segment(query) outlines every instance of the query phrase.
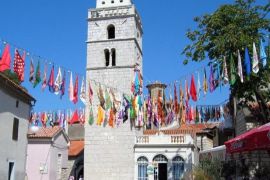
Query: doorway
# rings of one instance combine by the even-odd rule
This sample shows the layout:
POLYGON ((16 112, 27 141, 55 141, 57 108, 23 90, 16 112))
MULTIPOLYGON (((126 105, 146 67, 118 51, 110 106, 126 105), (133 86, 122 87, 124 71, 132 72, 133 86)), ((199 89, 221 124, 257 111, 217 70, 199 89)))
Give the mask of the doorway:
POLYGON ((168 160, 165 156, 160 154, 160 155, 155 156, 153 160, 153 163, 156 164, 154 171, 154 180, 167 180, 168 174, 167 168, 168 160))
POLYGON ((158 180, 167 180, 167 163, 161 163, 159 164, 158 165, 158 180))

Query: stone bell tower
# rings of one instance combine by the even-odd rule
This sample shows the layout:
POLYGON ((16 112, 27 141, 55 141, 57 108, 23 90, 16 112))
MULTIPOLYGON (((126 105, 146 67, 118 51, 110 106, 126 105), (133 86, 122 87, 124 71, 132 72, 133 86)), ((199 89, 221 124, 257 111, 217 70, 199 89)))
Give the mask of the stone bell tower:
MULTIPOLYGON (((115 87, 123 93, 130 94, 131 84, 133 80, 135 66, 142 71, 142 26, 140 18, 131 0, 97 0, 96 9, 90 9, 88 13, 88 27, 87 50, 87 78, 89 82, 95 81, 106 85, 110 87, 115 87)), ((84 179, 91 180, 133 180, 135 168, 134 149, 135 137, 137 133, 135 129, 131 129, 130 120, 116 128, 106 127, 96 125, 97 109, 99 102, 97 96, 97 88, 93 88, 94 93, 93 108, 95 123, 91 126, 88 124, 85 125, 85 138, 84 161, 84 179)), ((88 119, 90 104, 86 105, 86 119, 88 119)))

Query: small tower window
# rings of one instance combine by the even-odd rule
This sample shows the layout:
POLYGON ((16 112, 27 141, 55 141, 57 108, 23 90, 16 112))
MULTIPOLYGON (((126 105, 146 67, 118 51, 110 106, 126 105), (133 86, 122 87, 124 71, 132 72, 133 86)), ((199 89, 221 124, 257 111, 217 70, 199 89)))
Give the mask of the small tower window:
POLYGON ((120 3, 124 2, 122 1, 124 0, 120 0, 120 3))
POLYGON ((102 4, 105 5, 105 1, 102 1, 102 4))
POLYGON ((109 25, 107 29, 108 35, 108 39, 114 39, 115 37, 115 26, 113 25, 109 25))
POLYGON ((110 63, 110 53, 108 49, 106 49, 104 50, 105 60, 105 66, 108 67, 110 63))
POLYGON ((111 1, 112 5, 114 2, 115 1, 111 1))
POLYGON ((114 49, 111 50, 112 58, 112 66, 116 66, 116 50, 114 49))

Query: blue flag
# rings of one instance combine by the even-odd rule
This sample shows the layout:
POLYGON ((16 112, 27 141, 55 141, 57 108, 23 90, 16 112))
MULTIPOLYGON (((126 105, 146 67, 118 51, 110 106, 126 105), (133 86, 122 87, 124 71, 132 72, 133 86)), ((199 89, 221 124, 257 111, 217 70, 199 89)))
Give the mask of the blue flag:
POLYGON ((251 73, 251 69, 250 58, 247 46, 245 49, 245 63, 246 73, 248 77, 251 73))
POLYGON ((263 44, 262 39, 260 39, 260 60, 262 61, 263 67, 265 67, 267 63, 267 62, 266 59, 267 61, 267 57, 263 44))

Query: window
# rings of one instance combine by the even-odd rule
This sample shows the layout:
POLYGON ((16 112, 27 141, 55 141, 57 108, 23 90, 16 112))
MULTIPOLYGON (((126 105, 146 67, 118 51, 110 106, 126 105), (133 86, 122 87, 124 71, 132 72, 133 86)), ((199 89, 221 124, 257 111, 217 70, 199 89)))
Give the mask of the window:
POLYGON ((13 162, 9 162, 9 167, 8 176, 8 180, 14 180, 14 167, 15 163, 13 162))
POLYGON ((20 101, 16 100, 16 108, 20 107, 19 106, 19 102, 20 101))
POLYGON ((104 50, 105 60, 105 65, 107 68, 110 64, 110 53, 108 49, 106 49, 104 50))
POLYGON ((105 5, 105 1, 102 1, 102 4, 105 5))
POLYGON ((159 163, 167 163, 168 161, 168 160, 165 156, 160 154, 160 155, 155 156, 153 160, 154 162, 159 163))
POLYGON ((124 2, 122 1, 124 0, 120 0, 120 3, 124 2))
POLYGON ((147 158, 145 157, 139 157, 137 161, 138 165, 138 180, 148 180, 147 170, 148 162, 147 158))
POLYGON ((108 39, 114 39, 115 37, 115 26, 113 25, 109 25, 107 29, 108 35, 108 39))
POLYGON ((18 131, 19 123, 19 119, 15 118, 14 117, 13 126, 13 130, 12 139, 16 141, 18 140, 18 131))
POLYGON ((182 177, 184 170, 184 161, 182 157, 178 156, 177 156, 173 158, 172 162, 172 166, 173 180, 178 180, 182 177))
POLYGON ((112 5, 114 2, 115 1, 111 1, 112 5))
POLYGON ((111 49, 112 59, 112 66, 116 66, 116 50, 115 49, 111 49))

